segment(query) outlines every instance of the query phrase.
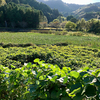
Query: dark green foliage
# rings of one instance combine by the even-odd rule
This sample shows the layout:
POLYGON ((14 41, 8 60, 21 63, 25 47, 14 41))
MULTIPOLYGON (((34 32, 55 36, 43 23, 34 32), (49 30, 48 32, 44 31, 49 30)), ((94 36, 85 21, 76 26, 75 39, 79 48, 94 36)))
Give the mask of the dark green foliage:
POLYGON ((70 21, 75 23, 79 20, 75 18, 71 18, 70 21))
POLYGON ((40 11, 35 10, 35 9, 28 5, 21 5, 13 3, 8 3, 7 5, 0 7, 0 12, 1 10, 0 15, 0 24, 1 22, 0 26, 13 27, 13 28, 16 27, 24 27, 22 28, 27 27, 34 28, 38 28, 39 24, 39 21, 40 17, 39 19, 40 13, 40 11), (24 25, 21 24, 22 22, 23 24, 24 25), (5 24, 6 22, 6 26, 5 24))
POLYGON ((100 20, 98 19, 92 19, 88 21, 84 21, 86 20, 83 18, 76 23, 77 25, 76 30, 81 31, 85 31, 93 33, 99 35, 100 33, 100 20))
POLYGON ((57 18, 60 14, 57 9, 52 10, 50 7, 45 4, 37 2, 36 0, 6 0, 7 3, 12 2, 19 4, 28 4, 32 7, 33 7, 38 10, 41 10, 46 17, 47 17, 48 21, 49 22, 50 22, 57 18))
POLYGON ((96 34, 100 34, 100 21, 95 21, 97 22, 93 21, 92 21, 89 32, 92 32, 96 34))
POLYGON ((29 5, 35 8, 36 9, 41 10, 47 18, 48 20, 48 22, 50 22, 57 18, 60 14, 59 13, 57 9, 53 9, 53 10, 48 6, 42 3, 39 3, 33 0, 31 0, 33 1, 29 0, 29 5))
POLYGON ((4 47, 3 48, 16 47, 25 47, 32 46, 34 45, 30 43, 24 44, 14 44, 10 43, 8 44, 0 43, 0 46, 4 47))
POLYGON ((74 17, 75 16, 70 15, 66 17, 67 21, 70 21, 75 23, 79 20, 74 17))
POLYGON ((69 21, 73 18, 75 18, 71 15, 69 15, 69 17, 68 15, 66 19, 69 21))

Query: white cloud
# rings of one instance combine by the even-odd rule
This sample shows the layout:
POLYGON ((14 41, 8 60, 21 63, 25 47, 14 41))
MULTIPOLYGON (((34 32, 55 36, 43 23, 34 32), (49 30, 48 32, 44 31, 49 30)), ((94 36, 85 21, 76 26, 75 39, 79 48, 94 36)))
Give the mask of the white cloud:
POLYGON ((71 3, 80 4, 88 4, 93 3, 94 0, 61 0, 67 3, 71 3))

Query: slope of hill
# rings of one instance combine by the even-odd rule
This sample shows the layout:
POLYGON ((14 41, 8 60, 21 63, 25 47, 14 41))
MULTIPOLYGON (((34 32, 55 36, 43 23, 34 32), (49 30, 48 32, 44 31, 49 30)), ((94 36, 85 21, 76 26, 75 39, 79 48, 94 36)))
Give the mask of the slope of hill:
POLYGON ((40 16, 42 17, 45 15, 41 14, 41 11, 34 9, 30 6, 27 4, 28 5, 24 4, 16 4, 12 2, 9 3, 5 5, 0 7, 0 27, 5 27, 20 28, 38 28, 39 26, 40 16))
POLYGON ((50 8, 50 7, 45 4, 37 2, 36 0, 6 0, 7 3, 12 2, 19 4, 28 4, 32 7, 33 7, 38 10, 41 10, 47 18, 49 23, 51 21, 53 20, 59 16, 60 15, 61 15, 58 10, 54 9, 54 10, 50 8))
POLYGON ((57 17, 62 14, 58 13, 61 12, 65 17, 69 15, 74 15, 75 17, 80 19, 81 18, 86 18, 84 19, 88 20, 92 18, 96 18, 98 17, 99 19, 100 13, 100 2, 87 5, 70 4, 65 3, 61 0, 36 0, 38 1, 34 0, 6 0, 7 3, 12 2, 22 4, 28 4, 32 7, 33 7, 38 10, 41 10, 47 18, 48 20, 48 22, 50 22, 57 18, 57 17))
POLYGON ((73 15, 77 17, 78 18, 86 18, 84 19, 88 20, 92 18, 97 18, 100 14, 99 15, 100 10, 100 6, 99 8, 96 4, 90 4, 85 6, 81 8, 80 8, 75 11, 73 11, 73 15))
POLYGON ((100 2, 96 2, 96 3, 93 4, 99 7, 100 7, 100 2))
POLYGON ((100 13, 97 12, 100 12, 100 2, 95 3, 87 5, 70 4, 66 3, 65 3, 61 0, 37 0, 38 2, 42 2, 46 4, 50 7, 54 9, 54 8, 57 9, 58 9, 58 11, 62 13, 64 16, 73 15, 77 18, 81 19, 79 18, 86 18, 84 19, 88 20, 92 18, 99 18, 100 13))
POLYGON ((73 12, 71 11, 74 11, 80 8, 81 7, 85 6, 84 5, 72 4, 67 4, 65 3, 61 0, 38 0, 36 1, 44 3, 53 9, 58 9, 59 13, 60 12, 65 16, 69 15, 73 12))
POLYGON ((47 5, 53 9, 57 9, 61 12, 66 12, 64 11, 69 12, 73 10, 69 9, 69 8, 65 3, 60 0, 47 0, 49 1, 41 0, 37 0, 37 1, 45 3, 47 5))

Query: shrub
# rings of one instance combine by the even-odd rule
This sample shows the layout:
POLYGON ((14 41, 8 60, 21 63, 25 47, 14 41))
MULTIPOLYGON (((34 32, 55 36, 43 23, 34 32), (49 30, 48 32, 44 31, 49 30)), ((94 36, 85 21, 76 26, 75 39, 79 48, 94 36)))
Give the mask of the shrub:
POLYGON ((57 31, 56 30, 55 35, 65 35, 69 33, 66 31, 57 31))
POLYGON ((70 21, 68 21, 65 26, 65 27, 68 31, 75 30, 76 26, 76 24, 70 21))
POLYGON ((56 35, 61 35, 61 32, 60 31, 56 31, 55 34, 56 35))
POLYGON ((75 33, 71 33, 70 36, 83 36, 83 33, 81 32, 73 32, 75 33))
POLYGON ((55 30, 50 30, 49 29, 48 34, 54 34, 55 32, 55 30))
POLYGON ((62 31, 61 34, 63 35, 67 35, 69 33, 66 31, 62 31))

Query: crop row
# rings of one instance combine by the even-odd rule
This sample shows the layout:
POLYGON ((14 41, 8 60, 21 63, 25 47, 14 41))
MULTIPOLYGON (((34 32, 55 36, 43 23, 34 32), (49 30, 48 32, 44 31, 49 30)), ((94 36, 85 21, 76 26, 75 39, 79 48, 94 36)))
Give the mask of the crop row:
POLYGON ((81 67, 87 66, 95 68, 99 68, 100 66, 100 50, 98 49, 85 47, 79 46, 75 46, 71 45, 65 46, 47 45, 43 45, 39 46, 33 45, 34 46, 26 47, 27 48, 19 47, 12 47, 6 48, 0 47, 0 65, 2 65, 10 68, 12 64, 13 65, 17 67, 15 68, 20 67, 21 67, 25 64, 23 63, 30 63, 28 62, 34 63, 33 59, 40 58, 38 59, 43 60, 47 63, 56 64, 61 68, 65 66, 67 67, 71 67, 73 69, 77 69, 81 67))

